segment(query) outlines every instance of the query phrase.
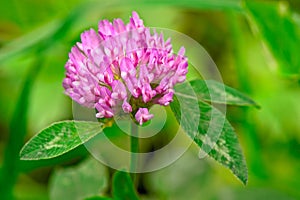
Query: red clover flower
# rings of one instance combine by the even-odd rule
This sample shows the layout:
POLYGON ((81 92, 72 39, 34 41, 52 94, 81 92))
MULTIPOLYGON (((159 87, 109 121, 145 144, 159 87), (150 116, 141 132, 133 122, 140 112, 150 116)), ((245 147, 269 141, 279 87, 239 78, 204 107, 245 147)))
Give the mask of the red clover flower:
POLYGON ((185 81, 186 77, 188 64, 187 59, 184 55, 185 50, 182 46, 177 55, 174 55, 170 38, 165 41, 162 34, 154 33, 150 33, 150 28, 144 26, 143 21, 139 17, 137 13, 133 12, 129 23, 125 25, 121 19, 115 19, 112 23, 107 20, 99 21, 98 32, 93 29, 87 30, 81 34, 81 41, 72 47, 68 60, 65 66, 66 70, 66 76, 63 82, 64 92, 75 101, 83 106, 96 109, 96 118, 110 118, 114 116, 120 107, 126 113, 130 113, 140 125, 154 117, 148 110, 154 104, 166 106, 172 101, 174 92, 173 88, 175 84, 185 81))

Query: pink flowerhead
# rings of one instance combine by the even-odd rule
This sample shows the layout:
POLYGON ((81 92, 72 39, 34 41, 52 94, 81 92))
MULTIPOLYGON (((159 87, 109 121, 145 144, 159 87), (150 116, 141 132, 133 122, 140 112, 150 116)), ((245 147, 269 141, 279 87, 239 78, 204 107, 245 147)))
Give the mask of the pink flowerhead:
POLYGON ((178 55, 173 54, 171 39, 165 41, 162 34, 154 33, 150 33, 150 28, 146 28, 136 12, 133 12, 129 23, 125 24, 121 19, 116 19, 112 22, 105 20, 99 21, 98 32, 93 29, 87 30, 81 34, 81 41, 72 47, 68 60, 65 66, 66 70, 66 76, 63 82, 63 86, 66 94, 70 96, 73 100, 86 107, 97 109, 96 118, 108 118, 112 117, 117 113, 117 109, 121 109, 126 113, 130 113, 135 120, 141 125, 153 117, 148 110, 153 104, 159 104, 165 106, 172 102, 174 92, 173 88, 175 84, 185 81, 188 63, 187 59, 184 55, 185 51, 183 47, 179 50, 178 55))
POLYGON ((141 126, 145 121, 146 123, 149 119, 153 118, 153 114, 149 114, 149 112, 147 108, 139 108, 139 109, 136 114, 135 117, 136 120, 141 126))

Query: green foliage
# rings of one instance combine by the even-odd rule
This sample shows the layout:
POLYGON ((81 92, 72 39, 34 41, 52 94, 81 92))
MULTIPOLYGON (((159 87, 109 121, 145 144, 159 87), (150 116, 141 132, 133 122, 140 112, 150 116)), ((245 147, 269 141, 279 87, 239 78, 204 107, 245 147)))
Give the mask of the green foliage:
POLYGON ((47 159, 59 156, 73 149, 86 142, 93 137, 102 131, 105 125, 97 122, 75 121, 62 121, 53 124, 43 130, 26 143, 20 152, 20 156, 22 160, 32 160, 47 159))
MULTIPOLYGON (((50 159, 30 160, 19 160, 19 168, 20 172, 25 173, 29 173, 27 172, 38 170, 39 168, 48 167, 53 167, 59 165, 61 165, 67 162, 67 163, 76 160, 85 158, 89 153, 84 145, 81 145, 76 148, 70 151, 65 153, 60 156, 51 158, 50 159)), ((18 159, 20 159, 19 154, 18 152, 18 159)))
POLYGON ((0 50, 0 61, 4 61, 13 58, 17 55, 27 54, 31 50, 37 48, 42 52, 52 47, 53 47, 54 43, 58 42, 68 35, 72 27, 77 20, 90 8, 90 4, 83 4, 85 5, 76 8, 66 16, 66 18, 59 20, 55 20, 29 33, 25 34, 21 37, 15 39, 4 46, 0 50))
POLYGON ((246 9, 247 13, 251 18, 250 22, 254 24, 255 28, 258 28, 258 33, 261 35, 263 40, 267 45, 272 53, 280 68, 283 73, 287 75, 295 75, 299 76, 300 56, 295 56, 295 52, 299 52, 300 40, 300 29, 295 22, 292 17, 292 13, 287 6, 287 5, 282 2, 276 2, 272 3, 268 2, 260 2, 246 1, 246 9))
POLYGON ((237 183, 233 186, 229 186, 229 181, 233 180, 232 175, 219 166, 213 167, 211 162, 205 162, 195 159, 195 153, 189 151, 179 158, 179 160, 169 167, 146 175, 150 185, 151 191, 155 191, 157 195, 155 199, 170 199, 183 200, 188 199, 197 200, 201 199, 210 200, 220 200, 224 199, 235 200, 251 200, 255 199, 260 200, 270 199, 279 200, 289 200, 296 199, 287 194, 285 194, 280 191, 265 185, 258 187, 251 186, 253 177, 251 174, 248 185, 244 187, 237 183), (212 181, 215 176, 219 181, 221 176, 226 178, 226 183, 221 183, 217 181, 212 181), (202 170, 200 169, 208 169, 209 170, 202 170))
POLYGON ((90 197, 83 199, 86 200, 114 200, 112 198, 106 197, 96 196, 92 196, 94 197, 90 197))
POLYGON ((68 199, 79 200, 96 195, 99 195, 105 191, 108 185, 108 174, 105 167, 99 163, 96 159, 89 158, 76 167, 72 167, 61 169, 56 170, 52 176, 52 180, 50 186, 50 198, 57 200, 64 200, 68 199))
POLYGON ((115 200, 137 200, 139 199, 135 191, 134 186, 129 174, 125 172, 119 171, 117 171, 114 176, 112 185, 113 189, 112 193, 115 200))
MULTIPOLYGON (((184 109, 184 112, 181 112, 181 107, 191 107, 191 98, 186 89, 186 85, 183 85, 176 87, 176 98, 171 104, 171 108, 175 115, 177 120, 181 125, 182 129, 189 135, 205 154, 207 154, 220 163, 231 170, 245 185, 248 179, 248 174, 245 160, 239 145, 237 137, 233 128, 222 113, 211 105, 199 100, 198 104, 200 112, 200 119, 198 127, 198 132, 194 133, 192 128, 195 122, 195 109, 184 109), (185 123, 181 123, 183 119, 185 123), (183 103, 188 105, 182 105, 183 103)), ((226 96, 231 95, 232 100, 236 98, 243 102, 242 96, 240 93, 236 93, 232 90, 229 90, 230 93, 225 95, 226 96)), ((219 87, 221 87, 219 83, 211 82, 219 87)), ((194 82, 194 88, 196 83, 202 83, 199 81, 194 82)), ((248 102, 250 99, 246 98, 244 102, 248 102)))
POLYGON ((27 129, 27 116, 29 105, 29 99, 31 94, 31 90, 35 80, 41 67, 41 60, 38 59, 34 64, 32 68, 27 76, 22 89, 19 97, 17 103, 12 119, 10 123, 10 134, 8 142, 5 151, 4 163, 0 172, 1 173, 0 180, 1 187, 0 188, 0 193, 3 194, 2 199, 11 198, 11 191, 14 184, 17 178, 19 171, 18 165, 19 163, 19 152, 22 146, 23 141, 25 137, 27 129))
POLYGON ((92 196, 94 197, 90 197, 83 199, 86 200, 114 200, 112 198, 106 197, 96 196, 92 196))
POLYGON ((197 79, 199 80, 194 80, 190 82, 191 85, 198 98, 204 101, 217 103, 230 105, 241 106, 251 106, 260 107, 253 100, 242 93, 228 86, 222 84, 213 80, 206 80, 206 81, 197 79))
MULTIPOLYGON (((229 10, 240 11, 242 10, 241 1, 239 0, 228 0, 224 1, 218 0, 200 0, 202 1, 196 0, 189 0, 185 1, 175 0, 164 0, 166 1, 154 0, 150 1, 144 0, 138 1, 138 2, 130 0, 131 1, 126 1, 126 4, 130 4, 151 5, 164 5, 181 7, 188 8, 206 9, 209 10, 229 10)), ((120 2, 123 3, 123 2, 124 1, 120 2)))
MULTIPOLYGON (((255 98, 263 108, 258 111, 246 108, 238 109, 231 106, 227 109, 230 119, 239 134, 244 148, 250 177, 247 187, 236 186, 231 174, 217 165, 210 165, 206 161, 198 162, 194 155, 183 161, 179 160, 171 166, 156 172, 169 171, 158 178, 154 173, 146 174, 158 183, 154 189, 150 180, 144 180, 147 193, 144 198, 163 199, 186 199, 189 194, 191 199, 262 199, 300 199, 300 194, 297 185, 299 185, 299 127, 297 123, 300 111, 297 99, 299 99, 299 82, 293 82, 290 76, 299 79, 299 30, 300 26, 299 1, 295 0, 280 1, 225 0, 182 0, 126 1, 116 0, 108 1, 92 1, 72 0, 67 3, 60 1, 46 1, 42 4, 38 1, 23 2, 1 1, 0 12, 0 70, 1 87, 0 104, 1 117, 0 124, 1 133, 0 142, 0 189, 1 199, 35 199, 40 195, 47 197, 46 188, 48 175, 55 165, 72 164, 71 160, 81 158, 88 153, 82 144, 64 155, 45 160, 19 160, 19 151, 25 139, 25 134, 30 137, 45 124, 70 117, 70 107, 66 107, 61 101, 54 101, 43 94, 51 92, 63 97, 62 88, 57 90, 50 87, 55 81, 57 88, 62 84, 57 82, 63 78, 62 69, 71 46, 78 38, 81 31, 88 28, 100 19, 120 17, 126 19, 132 10, 138 11, 148 25, 175 29, 192 37, 205 47, 219 67, 225 82, 255 98), (262 47, 262 42, 271 54, 271 59, 262 47), (44 74, 36 79, 41 67, 44 74), (289 75, 283 78, 278 76, 278 72, 289 75), (55 75, 55 79, 48 73, 49 69, 55 75), (226 14, 234 14, 227 21, 226 14), (237 22, 233 30, 231 20, 237 22), (254 30, 250 33, 249 23, 254 30), (56 114, 50 117, 49 111, 56 114), (277 68, 271 68, 275 62, 277 68), (38 94, 37 89, 44 92, 38 94), (37 190, 39 195, 33 195, 37 190), (62 108, 65 114, 61 115, 62 108), (215 52, 215 47, 220 50, 215 52)), ((228 130, 233 131, 226 118, 208 103, 224 103, 224 97, 215 92, 220 89, 218 83, 205 82, 214 85, 208 89, 204 82, 195 81, 192 85, 197 94, 198 99, 193 99, 197 104, 199 99, 206 102, 199 102, 197 109, 203 116, 198 118, 204 124, 203 133, 207 127, 207 120, 211 121, 211 113, 215 113, 217 119, 223 121, 228 130), (215 101, 211 102, 211 95, 215 101)), ((241 106, 258 106, 251 99, 225 86, 225 91, 236 98, 227 98, 226 104, 241 106)), ((107 197, 100 197, 98 193, 85 199, 112 199, 107 197)), ((199 140, 197 144, 208 151, 212 148, 199 140)), ((226 141, 230 137, 236 138, 235 134, 225 134, 221 137, 226 141)), ((189 122, 194 115, 184 115, 184 121, 189 122)), ((188 76, 194 78, 190 69, 188 76)), ((89 184, 86 179, 83 184, 89 184)), ((211 156, 218 157, 217 153, 211 156)), ((192 154, 193 150, 186 152, 192 154)))

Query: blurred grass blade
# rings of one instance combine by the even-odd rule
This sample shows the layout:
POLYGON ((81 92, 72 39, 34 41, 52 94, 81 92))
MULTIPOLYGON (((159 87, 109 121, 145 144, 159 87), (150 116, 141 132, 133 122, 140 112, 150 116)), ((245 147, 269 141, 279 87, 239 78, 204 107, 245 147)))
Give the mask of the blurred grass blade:
POLYGON ((86 200, 114 200, 112 198, 106 197, 96 196, 92 196, 94 197, 90 197, 83 199, 86 200))
MULTIPOLYGON (((65 19, 61 20, 56 20, 49 23, 33 31, 22 36, 7 44, 0 49, 0 61, 8 59, 15 55, 22 54, 26 53, 30 49, 45 43, 48 44, 45 46, 51 47, 53 42, 58 41, 62 38, 66 36, 74 23, 93 7, 96 6, 92 3, 83 3, 77 7, 73 10, 70 13, 65 19)), ((229 10, 242 11, 242 5, 240 0, 204 0, 200 1, 196 0, 181 1, 177 0, 173 0, 161 1, 157 0, 151 1, 136 1, 131 0, 127 1, 113 1, 110 3, 105 3, 105 7, 101 4, 100 10, 107 6, 116 6, 132 4, 147 5, 156 5, 175 6, 182 7, 203 9, 222 10, 229 10)))
MULTIPOLYGON (((234 57, 235 61, 234 68, 237 76, 238 84, 242 90, 247 92, 247 94, 254 94, 252 93, 261 94, 256 96, 260 98, 265 95, 262 88, 269 84, 277 84, 272 82, 272 78, 269 80, 265 79, 260 81, 259 83, 256 79, 252 79, 253 75, 250 75, 253 67, 255 68, 255 63, 249 63, 249 59, 247 51, 253 51, 251 50, 247 50, 249 41, 248 35, 244 34, 242 16, 240 16, 235 13, 227 13, 229 29, 231 33, 231 37, 232 41, 233 51, 236 52, 234 57)), ((246 107, 240 109, 239 120, 243 122, 239 128, 243 132, 243 136, 245 144, 247 144, 247 151, 252 153, 248 154, 247 163, 252 172, 256 174, 258 178, 259 177, 267 177, 267 171, 266 166, 263 160, 263 148, 259 136, 259 128, 254 125, 258 122, 254 122, 253 117, 254 113, 251 113, 251 110, 246 107)), ((256 68, 254 73, 262 73, 261 68, 258 72, 256 68)), ((266 74, 261 76, 265 76, 269 77, 270 76, 266 74)), ((262 61, 258 61, 259 64, 262 61)), ((250 60, 253 59, 251 56, 250 60)), ((268 73, 268 70, 265 71, 268 73)))
POLYGON ((283 74, 288 75, 299 75, 300 69, 300 58, 299 54, 300 46, 300 28, 292 18, 292 14, 287 5, 282 2, 264 2, 246 1, 245 7, 250 19, 250 23, 253 23, 255 28, 258 28, 259 33, 277 62, 283 74))
POLYGON ((27 131, 27 117, 29 105, 29 100, 31 93, 31 89, 36 79, 42 65, 43 58, 41 56, 34 64, 30 71, 25 80, 19 97, 17 101, 16 105, 10 125, 10 129, 9 138, 5 150, 0 183, 1 187, 0 188, 0 192, 2 199, 11 199, 11 192, 14 184, 18 176, 19 170, 19 152, 23 144, 24 139, 27 131))
POLYGON ((119 171, 117 171, 114 176, 113 179, 113 196, 115 200, 137 200, 139 199, 134 188, 134 186, 129 174, 125 172, 119 171))
POLYGON ((242 4, 241 0, 200 0, 202 1, 196 0, 184 0, 186 1, 178 0, 163 0, 165 1, 158 0, 154 0, 148 1, 150 0, 146 0, 136 1, 130 0, 128 1, 124 1, 118 2, 121 4, 123 3, 127 5, 129 4, 127 3, 137 5, 135 4, 146 5, 156 5, 154 6, 160 5, 173 6, 197 9, 216 10, 225 10, 242 11, 242 4))
POLYGON ((75 121, 61 121, 53 124, 43 130, 32 138, 25 144, 20 153, 21 160, 36 160, 53 158, 61 155, 72 150, 73 149, 86 142, 96 135, 101 132, 105 125, 99 122, 75 121))
POLYGON ((61 20, 56 20, 49 23, 35 30, 20 37, 0 48, 0 63, 16 55, 27 53, 31 49, 38 47, 42 47, 41 50, 44 50, 53 46, 53 43, 59 41, 64 37, 68 36, 68 32, 71 30, 72 26, 84 13, 88 11, 91 6, 90 2, 79 6, 72 10, 68 16, 61 20))
POLYGON ((231 170, 234 175, 245 184, 247 183, 248 175, 247 168, 244 157, 241 150, 237 137, 233 128, 228 121, 225 116, 220 111, 209 104, 199 101, 200 119, 198 126, 198 132, 194 133, 191 127, 194 120, 194 110, 184 109, 184 113, 181 113, 181 106, 187 107, 191 100, 188 94, 185 91, 183 86, 179 91, 177 86, 176 95, 173 102, 170 105, 170 106, 178 122, 182 121, 189 122, 180 124, 182 129, 188 134, 201 149, 202 153, 201 157, 207 155, 207 154, 221 164, 231 170), (182 105, 182 103, 186 104, 188 105, 182 105), (178 100, 180 97, 180 101, 178 100))
POLYGON ((91 158, 90 158, 82 162, 78 166, 61 169, 55 171, 51 178, 50 187, 50 199, 57 200, 66 200, 70 199, 75 200, 81 200, 85 198, 97 195, 104 193, 108 185, 108 174, 105 167, 96 160, 91 158))
POLYGON ((53 21, 33 31, 18 38, 7 44, 0 49, 0 61, 6 60, 7 59, 17 54, 21 54, 25 52, 27 52, 35 45, 37 45, 43 41, 47 39, 57 31, 60 26, 58 21, 53 21))
POLYGON ((259 105, 253 101, 253 100, 242 93, 228 86, 222 84, 222 83, 212 80, 201 80, 197 79, 199 80, 194 80, 190 82, 191 85, 198 98, 204 101, 212 102, 216 103, 232 105, 239 106, 254 106, 258 108, 259 108, 259 105), (224 94, 224 90, 225 88, 225 92, 224 94))

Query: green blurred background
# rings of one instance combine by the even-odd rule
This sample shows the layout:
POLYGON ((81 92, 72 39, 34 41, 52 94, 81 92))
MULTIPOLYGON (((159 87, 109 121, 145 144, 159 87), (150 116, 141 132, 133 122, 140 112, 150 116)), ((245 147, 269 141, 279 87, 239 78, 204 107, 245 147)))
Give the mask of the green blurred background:
MULTIPOLYGON (((77 0, 65 1, 11 0, 0 2, 0 131, 0 199, 8 194, 8 198, 23 199, 48 199, 55 196, 58 175, 63 169, 78 170, 77 165, 89 155, 83 146, 61 157, 44 161, 19 161, 18 152, 25 142, 41 129, 53 122, 65 119, 72 119, 71 100, 63 94, 62 81, 64 74, 64 67, 70 48, 79 38, 82 31, 92 27, 96 28, 99 20, 105 19, 121 18, 127 22, 132 11, 136 10, 147 26, 169 28, 183 33, 198 41, 208 52, 219 68, 225 84, 238 89, 247 94, 260 104, 261 109, 228 107, 227 116, 235 128, 246 157, 249 173, 248 185, 244 186, 226 169, 208 158, 200 160, 197 157, 198 149, 193 147, 173 165, 159 171, 141 175, 139 191, 142 199, 300 199, 300 108, 299 104, 300 94, 300 0, 283 1, 193 0, 181 1, 177 0, 153 1, 123 1, 119 0, 107 1, 77 0)), ((105 179, 101 187, 103 191, 109 192, 107 178, 109 171, 104 168, 99 174, 104 174, 101 180, 105 179)), ((90 183, 80 178, 77 187, 90 183)))

